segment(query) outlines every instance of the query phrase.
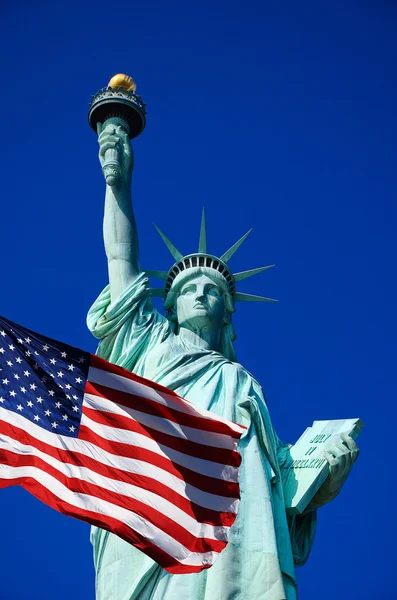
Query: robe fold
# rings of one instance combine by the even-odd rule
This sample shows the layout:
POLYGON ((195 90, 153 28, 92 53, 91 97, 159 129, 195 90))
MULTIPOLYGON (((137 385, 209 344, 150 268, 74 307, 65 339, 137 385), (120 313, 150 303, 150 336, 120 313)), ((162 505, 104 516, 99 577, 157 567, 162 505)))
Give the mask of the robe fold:
POLYGON ((288 446, 280 442, 273 429, 261 386, 240 364, 232 362, 217 352, 205 350, 183 340, 175 333, 173 325, 152 306, 147 277, 142 273, 112 304, 109 286, 104 289, 89 311, 87 320, 89 329, 100 340, 97 353, 103 358, 173 390, 181 396, 201 407, 247 427, 239 446, 242 459, 240 478, 241 501, 237 518, 230 532, 229 542, 212 567, 199 573, 184 575, 171 575, 139 550, 107 531, 93 527, 91 533, 96 573, 96 600, 293 600, 297 599, 294 566, 305 562, 309 554, 315 533, 316 513, 312 512, 300 517, 287 519, 284 503, 280 467, 288 456, 288 446))

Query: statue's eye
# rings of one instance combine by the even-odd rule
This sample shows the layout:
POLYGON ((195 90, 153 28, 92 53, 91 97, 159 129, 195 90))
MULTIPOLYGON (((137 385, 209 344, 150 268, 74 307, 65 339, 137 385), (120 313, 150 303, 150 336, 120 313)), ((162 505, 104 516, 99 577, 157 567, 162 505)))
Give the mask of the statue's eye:
POLYGON ((207 289, 207 294, 212 296, 219 297, 220 295, 220 293, 217 287, 213 286, 212 286, 208 288, 207 289))
POLYGON ((180 293, 181 295, 185 295, 187 294, 195 291, 195 286, 193 285, 189 285, 182 289, 180 293))

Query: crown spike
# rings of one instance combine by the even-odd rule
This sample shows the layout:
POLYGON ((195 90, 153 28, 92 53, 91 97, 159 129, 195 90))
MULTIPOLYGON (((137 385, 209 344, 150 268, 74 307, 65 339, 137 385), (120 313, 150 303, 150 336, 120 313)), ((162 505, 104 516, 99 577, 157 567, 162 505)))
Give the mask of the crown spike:
POLYGON ((149 270, 145 269, 144 272, 149 276, 154 277, 164 280, 168 279, 167 278, 168 272, 166 271, 153 270, 149 270))
POLYGON ((198 253, 204 253, 204 255, 207 251, 206 234, 206 228, 205 213, 204 206, 202 210, 202 215, 200 231, 199 245, 198 249, 198 253))
POLYGON ((227 263, 230 259, 235 253, 251 232, 253 230, 251 229, 243 236, 228 250, 219 258, 224 262, 227 263))
POLYGON ((259 273, 269 269, 275 266, 274 264, 258 268, 235 273, 233 275, 235 282, 239 282, 240 281, 251 277, 259 273))
POLYGON ((157 297, 164 298, 165 294, 165 289, 163 288, 150 288, 150 295, 154 297, 157 297))
POLYGON ((154 225, 157 231, 163 240, 165 244, 175 260, 178 261, 182 258, 183 258, 183 256, 171 242, 162 232, 154 223, 154 225))
POLYGON ((248 294, 244 293, 236 292, 234 296, 234 300, 238 302, 278 302, 278 300, 264 297, 255 295, 248 294))

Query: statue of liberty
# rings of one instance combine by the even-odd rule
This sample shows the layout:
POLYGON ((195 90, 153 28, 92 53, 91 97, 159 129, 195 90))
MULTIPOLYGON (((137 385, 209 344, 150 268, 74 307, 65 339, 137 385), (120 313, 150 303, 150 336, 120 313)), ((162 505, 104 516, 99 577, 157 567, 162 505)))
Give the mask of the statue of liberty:
POLYGON ((315 534, 317 509, 337 495, 358 454, 358 448, 351 437, 342 434, 340 442, 326 448, 329 474, 303 514, 287 516, 282 483, 282 467, 288 459, 290 446, 281 442, 273 429, 261 386, 237 360, 233 346, 235 336, 232 319, 236 301, 267 301, 271 300, 236 292, 236 283, 269 267, 233 274, 228 266, 228 261, 244 240, 244 236, 219 258, 207 253, 205 222, 203 213, 198 251, 185 256, 159 231, 175 262, 168 272, 142 272, 139 265, 138 235, 131 199, 131 181, 133 166, 133 155, 129 137, 124 129, 111 120, 99 129, 100 163, 104 165, 106 152, 117 149, 122 167, 116 184, 106 186, 104 222, 104 239, 110 283, 98 297, 88 313, 88 327, 99 340, 98 353, 101 357, 171 389, 191 402, 246 427, 239 448, 242 458, 240 481, 241 503, 236 521, 230 532, 229 543, 211 568, 195 574, 171 575, 139 550, 108 531, 93 527, 91 535, 96 573, 96 600, 295 600, 297 596, 294 568, 304 564, 309 555, 315 534), (166 282, 162 292, 150 289, 148 275, 160 277, 166 282), (154 309, 151 295, 164 295, 165 317, 154 309))

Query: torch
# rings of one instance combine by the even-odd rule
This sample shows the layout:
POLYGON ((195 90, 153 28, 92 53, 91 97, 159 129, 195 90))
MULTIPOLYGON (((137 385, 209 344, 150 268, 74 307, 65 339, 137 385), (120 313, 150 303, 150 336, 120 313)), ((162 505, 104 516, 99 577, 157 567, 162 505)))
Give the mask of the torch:
MULTIPOLYGON (((99 135, 100 131, 109 124, 122 127, 131 139, 135 138, 144 130, 146 123, 146 114, 145 105, 140 96, 136 94, 136 84, 132 78, 123 74, 118 74, 111 78, 107 87, 100 90, 93 96, 89 107, 88 120, 92 129, 99 135)), ((102 170, 107 184, 113 186, 117 184, 122 171, 119 149, 115 148, 106 150, 102 170)))

